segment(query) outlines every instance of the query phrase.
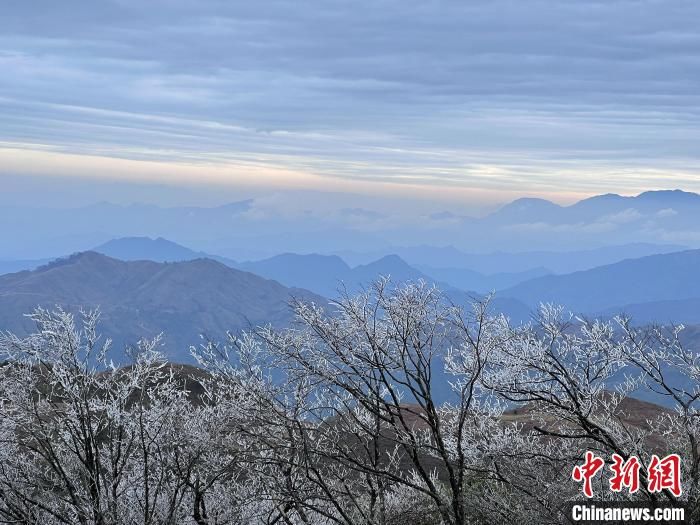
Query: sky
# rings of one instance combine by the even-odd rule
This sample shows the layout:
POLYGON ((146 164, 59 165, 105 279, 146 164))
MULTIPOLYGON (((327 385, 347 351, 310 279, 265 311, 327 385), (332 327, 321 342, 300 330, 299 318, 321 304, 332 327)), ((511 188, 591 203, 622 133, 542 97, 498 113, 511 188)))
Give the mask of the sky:
POLYGON ((212 0, 32 0, 8 0, 0 5, 0 200, 68 203, 95 200, 211 205, 252 195, 291 190, 378 197, 409 203, 426 200, 443 208, 485 209, 520 196, 540 196, 564 203, 599 193, 635 194, 650 189, 678 188, 700 192, 700 28, 700 3, 693 0, 491 0, 485 1, 395 0, 263 0, 255 2, 212 0))

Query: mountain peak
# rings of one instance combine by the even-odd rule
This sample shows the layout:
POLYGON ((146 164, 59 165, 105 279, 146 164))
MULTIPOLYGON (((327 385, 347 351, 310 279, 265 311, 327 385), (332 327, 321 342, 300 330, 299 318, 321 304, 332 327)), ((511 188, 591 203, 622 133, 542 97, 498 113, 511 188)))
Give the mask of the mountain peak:
POLYGON ((700 200, 700 196, 699 194, 678 189, 674 189, 672 190, 653 190, 644 192, 640 194, 635 198, 639 200, 656 201, 692 202, 696 202, 700 200))
POLYGON ((538 198, 526 197, 517 199, 503 206, 489 216, 491 217, 505 219, 516 217, 525 217, 529 218, 536 214, 550 214, 558 211, 563 208, 559 205, 546 199, 538 198))
POLYGON ((527 197, 519 198, 503 206, 500 210, 508 209, 512 209, 520 211, 526 211, 533 208, 561 208, 558 204, 543 198, 527 197))
POLYGON ((117 260, 96 251, 89 251, 77 252, 67 256, 57 258, 44 265, 38 267, 35 271, 45 271, 50 270, 64 266, 75 264, 82 264, 97 265, 106 262, 118 262, 117 260))
POLYGON ((367 267, 389 267, 393 268, 400 267, 409 267, 409 264, 403 259, 399 256, 395 254, 388 254, 364 266, 367 267))
POLYGON ((606 193, 604 194, 596 195, 583 199, 579 201, 574 205, 583 203, 596 202, 606 202, 622 200, 627 198, 615 193, 606 193))
POLYGON ((138 237, 126 237, 114 239, 94 248, 94 251, 121 260, 152 260, 158 262, 172 262, 190 260, 203 257, 203 254, 194 251, 162 237, 153 239, 149 237, 142 236, 138 237))

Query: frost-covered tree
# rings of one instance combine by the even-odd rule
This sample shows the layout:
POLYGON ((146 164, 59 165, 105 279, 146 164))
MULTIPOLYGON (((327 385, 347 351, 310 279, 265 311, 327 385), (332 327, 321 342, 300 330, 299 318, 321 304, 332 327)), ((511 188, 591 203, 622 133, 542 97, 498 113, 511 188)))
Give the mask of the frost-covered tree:
POLYGON ((0 338, 0 510, 0 521, 17 523, 148 524, 370 525, 558 524, 566 521, 566 502, 581 499, 580 487, 571 479, 572 469, 591 450, 609 462, 613 453, 626 460, 636 455, 645 466, 653 455, 681 454, 683 494, 647 490, 646 469, 640 470, 641 488, 635 495, 608 491, 608 474, 599 475, 593 486, 599 498, 687 504, 692 520, 699 520, 700 456, 699 448, 700 357, 681 343, 681 327, 638 327, 626 318, 590 321, 567 314, 563 308, 545 305, 531 324, 513 326, 504 316, 492 313, 488 297, 466 308, 453 304, 435 288, 419 283, 396 286, 383 279, 362 294, 344 295, 329 306, 294 302, 297 324, 287 329, 263 328, 191 349, 199 368, 168 365, 158 351, 158 341, 141 341, 132 351, 133 364, 119 369, 109 362, 110 343, 97 336, 98 313, 85 313, 78 324, 68 312, 37 310, 32 316, 37 332, 23 339, 7 333, 0 338), (630 399, 640 393, 664 400, 663 407, 630 399))
POLYGON ((181 380, 157 351, 158 340, 140 342, 133 350, 133 365, 116 369, 108 360, 110 341, 101 341, 96 330, 99 315, 95 312, 85 313, 78 327, 72 315, 63 311, 49 312, 39 309, 31 317, 38 327, 36 333, 24 339, 8 334, 0 338, 0 350, 5 360, 0 377, 0 515, 5 521, 21 523, 139 524, 162 523, 237 523, 235 519, 225 519, 237 506, 221 505, 237 490, 240 472, 235 469, 238 452, 228 433, 224 439, 217 407, 207 403, 191 403, 181 380))
MULTIPOLYGON (((340 298, 329 312, 315 304, 295 303, 299 326, 289 330, 263 329, 243 340, 232 339, 226 351, 208 349, 208 357, 225 354, 224 362, 237 363, 226 373, 231 376, 262 379, 261 370, 274 370, 277 377, 259 381, 254 389, 265 401, 260 428, 279 428, 278 434, 286 434, 285 455, 288 470, 305 489, 292 489, 294 496, 305 495, 293 506, 341 523, 391 524, 390 494, 410 494, 425 507, 425 515, 444 524, 462 524, 493 517, 474 505, 476 492, 482 494, 484 502, 504 492, 506 461, 494 462, 495 457, 511 456, 510 464, 530 460, 533 448, 546 449, 533 432, 502 420, 507 405, 484 386, 482 375, 494 352, 514 336, 505 317, 489 315, 487 302, 477 304, 468 312, 447 302, 437 289, 421 283, 396 288, 383 279, 364 294, 340 298), (449 398, 441 400, 437 391, 444 390, 450 373, 449 398), (317 507, 324 501, 332 512, 317 507)), ((222 370, 216 359, 199 359, 211 370, 222 370)), ((490 505, 502 521, 509 508, 498 509, 498 501, 490 505)), ((522 490, 532 490, 532 486, 522 482, 522 490)))

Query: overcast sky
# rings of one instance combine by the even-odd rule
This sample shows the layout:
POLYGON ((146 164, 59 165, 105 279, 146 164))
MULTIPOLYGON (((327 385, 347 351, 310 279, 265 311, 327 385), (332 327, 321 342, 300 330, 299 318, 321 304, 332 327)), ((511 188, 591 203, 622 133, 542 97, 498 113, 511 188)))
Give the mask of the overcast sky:
POLYGON ((51 199, 89 194, 104 199, 152 201, 193 199, 214 204, 236 196, 282 188, 382 195, 482 206, 520 196, 543 196, 562 202, 603 192, 634 193, 649 189, 672 188, 700 191, 700 3, 695 0, 638 1, 544 0, 479 1, 289 0, 147 0, 7 0, 0 5, 0 171, 5 195, 51 199))

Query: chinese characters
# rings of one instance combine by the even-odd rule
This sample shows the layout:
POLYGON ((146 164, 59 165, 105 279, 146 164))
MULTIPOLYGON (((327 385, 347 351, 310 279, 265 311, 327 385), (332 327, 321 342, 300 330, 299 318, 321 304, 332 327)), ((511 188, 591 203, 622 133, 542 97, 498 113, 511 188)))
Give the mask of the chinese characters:
MULTIPOLYGON (((667 490, 676 497, 680 496, 682 492, 680 478, 680 457, 676 454, 672 454, 663 458, 653 455, 646 470, 647 488, 648 492, 655 493, 667 490)), ((625 487, 631 495, 635 493, 640 489, 640 471, 642 464, 636 456, 631 456, 626 460, 618 454, 613 454, 610 468, 612 475, 609 479, 609 487, 612 492, 621 492, 625 487)), ((593 497, 592 480, 604 467, 606 461, 587 450, 583 465, 576 465, 572 472, 572 479, 577 482, 583 482, 583 494, 589 498, 593 497)))

